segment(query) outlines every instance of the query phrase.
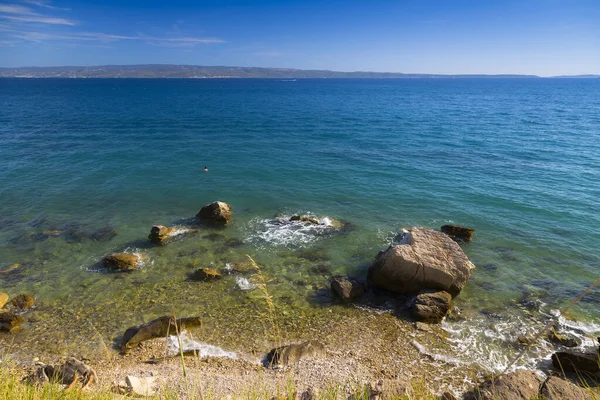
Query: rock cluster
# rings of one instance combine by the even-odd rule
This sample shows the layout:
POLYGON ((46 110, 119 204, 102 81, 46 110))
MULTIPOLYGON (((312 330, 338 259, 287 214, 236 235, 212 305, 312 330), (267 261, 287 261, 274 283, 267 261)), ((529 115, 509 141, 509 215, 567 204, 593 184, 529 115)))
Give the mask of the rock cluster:
POLYGON ((33 297, 25 294, 20 294, 9 301, 9 297, 6 293, 0 292, 0 332, 15 333, 20 330, 20 323, 24 320, 21 314, 22 314, 27 310, 35 306, 35 301, 33 297))

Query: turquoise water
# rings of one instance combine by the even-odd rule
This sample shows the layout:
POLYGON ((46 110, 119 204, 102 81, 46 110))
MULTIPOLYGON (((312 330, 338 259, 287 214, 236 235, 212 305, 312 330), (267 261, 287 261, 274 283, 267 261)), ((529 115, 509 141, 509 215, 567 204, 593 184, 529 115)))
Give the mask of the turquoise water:
MULTIPOLYGON (((478 268, 457 302, 471 322, 450 323, 449 328, 470 337, 498 319, 508 323, 532 300, 544 316, 564 306, 600 276, 600 207, 600 79, 296 80, 39 80, 3 79, 0 84, 0 287, 12 296, 25 291, 37 296, 41 316, 74 321, 96 320, 99 336, 114 337, 128 322, 139 323, 166 312, 189 313, 208 308, 238 321, 252 310, 253 291, 246 291, 242 301, 234 277, 198 289, 198 283, 185 281, 185 274, 200 266, 222 267, 252 254, 273 280, 272 289, 280 308, 318 322, 320 305, 333 301, 325 292, 329 276, 339 273, 363 276, 378 251, 386 247, 401 227, 419 225, 437 228, 448 222, 475 227, 475 240, 463 248, 478 268), (145 239, 152 225, 184 223, 204 205, 217 199, 233 206, 235 220, 228 229, 210 237, 207 231, 162 248, 150 247, 145 239), (146 268, 135 274, 107 274, 96 263, 108 252, 126 249, 147 254, 146 268), (307 214, 350 222, 353 228, 340 234, 281 226, 274 217, 307 214), (9 274, 1 272, 16 262, 23 266, 9 274)), ((586 334, 598 329, 600 293, 596 288, 569 312, 569 318, 585 325, 586 334)), ((209 312, 204 317, 214 331, 236 329, 209 312)), ((512 325, 513 336, 527 324, 519 318, 512 325)), ((64 332, 62 346, 78 335, 64 332)), ((251 317, 238 323, 251 330, 251 317)))

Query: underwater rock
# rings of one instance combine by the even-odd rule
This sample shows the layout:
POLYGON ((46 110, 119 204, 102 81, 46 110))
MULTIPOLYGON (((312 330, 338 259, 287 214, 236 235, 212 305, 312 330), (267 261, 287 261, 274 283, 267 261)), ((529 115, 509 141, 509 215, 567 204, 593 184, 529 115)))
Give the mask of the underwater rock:
POLYGON ((154 225, 151 229, 150 233, 148 238, 151 242, 159 244, 166 244, 166 242, 175 229, 174 227, 167 227, 160 225, 154 225))
POLYGON ((14 307, 22 310, 33 307, 35 305, 35 301, 33 297, 29 295, 24 294, 20 294, 11 300, 10 304, 14 307))
POLYGON ((176 319, 172 316, 164 316, 156 319, 145 324, 128 328, 124 334, 121 343, 121 349, 125 351, 134 347, 143 341, 144 341, 156 338, 163 338, 169 335, 174 335, 180 332, 184 329, 201 326, 201 319, 197 317, 184 318, 176 319))
POLYGON ((303 222, 308 222, 314 224, 320 224, 319 220, 317 218, 306 216, 295 215, 291 217, 290 217, 289 221, 294 222, 298 221, 303 222))
POLYGON ((363 283, 357 280, 341 276, 337 276, 332 279, 331 284, 331 290, 344 302, 349 302, 354 300, 362 296, 365 292, 365 287, 363 283))
POLYGON ((8 302, 9 298, 8 294, 4 293, 5 292, 0 292, 0 309, 4 307, 4 305, 8 302))
POLYGON ((211 225, 222 226, 226 226, 229 222, 231 218, 232 214, 232 210, 231 206, 226 203, 219 201, 203 206, 196 216, 200 221, 211 225))
POLYGON ((575 338, 571 337, 558 333, 553 329, 546 335, 549 342, 566 347, 576 347, 580 344, 575 338))
POLYGON ((78 382, 82 383, 83 387, 86 387, 96 380, 96 374, 94 370, 78 359, 71 357, 66 360, 66 363, 53 366, 51 365, 42 365, 33 373, 26 378, 26 381, 31 384, 44 384, 50 381, 56 382, 62 384, 71 386, 78 382))
POLYGON ((446 291, 454 297, 460 293, 475 268, 458 244, 445 234, 428 228, 418 227, 413 227, 404 234, 401 244, 391 246, 386 250, 379 253, 374 264, 369 268, 368 277, 370 283, 377 287, 404 294, 416 294, 423 289, 442 290, 446 291))
POLYGON ((216 280, 221 278, 221 274, 217 270, 209 268, 201 268, 189 275, 189 279, 195 281, 211 281, 216 280))
POLYGON ((140 259, 138 255, 127 253, 113 253, 106 256, 103 260, 104 265, 109 268, 122 271, 128 271, 135 270, 139 269, 140 259))
POLYGON ((272 349, 268 354, 266 358, 267 364, 269 367, 276 368, 282 368, 295 363, 304 358, 324 358, 326 355, 326 351, 324 345, 317 341, 309 341, 299 344, 292 344, 272 349))
POLYGON ((548 400, 592 400, 593 398, 591 393, 587 390, 568 381, 555 376, 552 376, 547 378, 545 382, 544 382, 540 391, 541 398, 548 400))
POLYGON ((4 311, 5 312, 0 312, 0 332, 14 333, 20 330, 19 324, 23 321, 23 317, 12 312, 8 312, 4 311))
POLYGON ((94 241, 103 242, 108 241, 112 239, 117 236, 117 232, 111 227, 104 227, 92 232, 89 236, 89 238, 94 241))
POLYGON ((440 323, 443 319, 450 311, 452 307, 452 297, 448 292, 442 291, 436 292, 421 292, 416 298, 410 309, 412 316, 418 321, 430 323, 440 323))
POLYGON ((491 400, 496 400, 500 399, 507 400, 529 400, 537 397, 540 385, 540 381, 535 372, 527 370, 518 370, 511 373, 501 375, 487 381, 482 384, 469 393, 465 394, 464 399, 491 400))
POLYGON ((463 241, 471 241, 475 230, 473 228, 462 226, 453 225, 447 224, 449 225, 444 225, 440 228, 441 232, 445 233, 454 239, 457 239, 463 241))
POLYGON ((11 265, 10 265, 6 268, 4 270, 0 271, 0 275, 3 275, 8 274, 22 267, 22 264, 16 263, 11 265))
POLYGON ((552 356, 552 363, 555 368, 560 371, 581 373, 585 372, 592 373, 600 373, 599 357, 597 352, 563 351, 555 352, 552 356))

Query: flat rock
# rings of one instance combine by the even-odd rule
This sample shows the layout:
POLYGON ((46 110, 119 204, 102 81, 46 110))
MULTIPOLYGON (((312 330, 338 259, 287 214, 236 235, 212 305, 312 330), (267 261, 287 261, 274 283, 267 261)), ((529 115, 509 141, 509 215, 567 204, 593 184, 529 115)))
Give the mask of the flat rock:
POLYGON ((177 319, 171 316, 164 316, 156 319, 145 324, 128 328, 125 332, 121 341, 121 349, 125 351, 134 347, 143 341, 144 341, 156 338, 163 338, 169 335, 175 335, 183 330, 183 329, 201 326, 201 319, 198 317, 183 318, 177 319))
POLYGON ((126 389, 127 393, 145 397, 150 396, 154 396, 157 392, 156 388, 155 377, 143 377, 127 376, 124 382, 119 385, 126 389))
POLYGON ((357 280, 350 278, 338 276, 333 278, 331 282, 331 288, 334 293, 344 302, 349 302, 354 300, 362 296, 365 292, 365 285, 361 282, 357 280))
POLYGON ((469 227, 448 224, 442 226, 440 230, 444 233, 450 236, 455 239, 463 241, 471 241, 475 230, 469 227))
POLYGON ((412 316, 418 321, 430 323, 440 323, 443 319, 450 311, 452 307, 452 297, 448 292, 442 291, 436 292, 423 292, 416 296, 416 298, 410 309, 412 316))
POLYGON ((326 350, 323 344, 317 341, 308 341, 300 344, 292 344, 272 349, 267 356, 267 365, 271 367, 280 368, 286 367, 299 361, 304 358, 324 358, 326 355, 326 350))
POLYGON ((540 381, 535 372, 526 370, 519 370, 514 372, 502 375, 487 381, 481 385, 465 395, 464 399, 491 400, 529 400, 537 398, 540 386, 540 381))
POLYGON ((196 216, 201 222, 211 225, 220 226, 226 226, 229 222, 232 216, 232 209, 230 205, 221 201, 217 201, 203 206, 196 216))
POLYGON ((8 294, 4 293, 5 292, 0 292, 0 308, 3 308, 6 303, 8 302, 9 298, 8 294))
POLYGON ((413 227, 404 233, 401 243, 390 247, 385 251, 379 254, 374 264, 369 268, 368 279, 374 286, 402 294, 414 295, 425 289, 446 291, 454 297, 462 290, 475 268, 458 244, 447 235, 429 228, 413 227))
POLYGON ((20 294, 14 298, 10 301, 10 304, 14 307, 21 310, 30 308, 34 306, 35 305, 35 301, 33 297, 29 295, 24 294, 20 294))
POLYGON ((123 271, 130 271, 139 269, 140 263, 140 259, 138 255, 127 253, 113 253, 106 256, 103 260, 104 265, 109 268, 116 270, 123 271))
POLYGON ((540 393, 545 400, 592 400, 593 398, 589 391, 568 381, 555 376, 550 376, 543 384, 540 393))

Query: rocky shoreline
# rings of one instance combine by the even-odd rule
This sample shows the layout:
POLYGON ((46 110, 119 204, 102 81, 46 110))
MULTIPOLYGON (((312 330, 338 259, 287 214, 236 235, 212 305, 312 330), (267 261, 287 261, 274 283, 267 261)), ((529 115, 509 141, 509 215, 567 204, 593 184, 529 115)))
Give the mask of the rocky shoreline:
MULTIPOLYGON (((458 244, 473 240, 473 228, 445 225, 439 231, 421 227, 412 227, 400 233, 395 244, 379 254, 365 277, 332 276, 330 289, 340 299, 339 306, 345 315, 318 331, 311 332, 311 341, 300 341, 282 334, 278 324, 289 322, 273 308, 268 311, 265 342, 275 347, 241 353, 234 358, 212 357, 200 358, 197 350, 181 349, 186 354, 185 363, 199 388, 210 386, 216 396, 233 398, 254 387, 261 381, 268 393, 275 393, 284 378, 293 380, 298 397, 310 392, 318 393, 335 384, 343 385, 346 399, 357 386, 368 387, 370 398, 382 398, 409 393, 415 381, 424 382, 428 391, 448 399, 462 394, 466 398, 528 398, 541 395, 547 398, 591 398, 593 392, 568 381, 569 373, 585 374, 587 385, 597 386, 600 376, 597 350, 584 354, 566 350, 569 339, 549 330, 548 334, 560 349, 553 357, 557 375, 542 381, 532 372, 516 371, 486 380, 483 371, 476 365, 436 356, 437 349, 449 347, 443 330, 437 325, 453 312, 452 299, 460 294, 475 268, 458 244), (365 305, 386 300, 395 304, 391 313, 364 312, 365 305), (206 382, 220 382, 213 386, 206 382)), ((133 378, 152 378, 153 391, 172 386, 188 390, 181 375, 181 361, 167 351, 167 336, 189 331, 198 333, 202 319, 193 315, 177 318, 167 315, 153 321, 127 329, 115 345, 122 354, 107 349, 106 359, 83 360, 79 358, 67 359, 58 364, 36 365, 33 359, 21 365, 30 383, 42 384, 56 376, 68 387, 80 383, 85 387, 127 391, 140 382, 133 378), (73 372, 66 378, 66 370, 73 372)), ((153 226, 147 239, 156 246, 167 246, 171 242, 196 234, 204 226, 226 228, 233 215, 231 206, 222 202, 214 202, 203 207, 196 216, 195 226, 153 226)), ((8 294, 0 293, 0 327, 4 335, 16 334, 22 321, 35 311, 34 298, 28 295, 19 295, 9 301, 8 294)), ((213 268, 200 268, 190 273, 187 279, 211 284, 225 274, 249 274, 270 308, 266 280, 253 260, 237 265, 229 271, 219 271, 213 268)), ((145 255, 123 251, 105 255, 101 263, 107 270, 135 274, 143 265, 145 255)), ((296 215, 281 223, 307 226, 324 224, 314 217, 296 215)), ((328 229, 341 231, 349 228, 343 222, 327 220, 328 229)), ((535 345, 535 338, 519 339, 524 348, 535 345)))

